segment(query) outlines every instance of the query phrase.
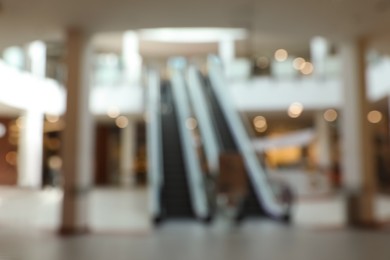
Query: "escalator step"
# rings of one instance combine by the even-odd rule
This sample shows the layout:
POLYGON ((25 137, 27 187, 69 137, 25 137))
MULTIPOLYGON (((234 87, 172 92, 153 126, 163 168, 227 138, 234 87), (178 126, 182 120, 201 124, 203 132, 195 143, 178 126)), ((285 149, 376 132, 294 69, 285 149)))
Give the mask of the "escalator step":
POLYGON ((164 184, 161 199, 166 218, 185 218, 194 217, 186 174, 184 161, 181 144, 180 145, 179 131, 177 123, 171 88, 168 86, 162 89, 161 97, 162 107, 169 107, 171 112, 162 114, 161 119, 162 126, 163 154, 163 162, 164 184))

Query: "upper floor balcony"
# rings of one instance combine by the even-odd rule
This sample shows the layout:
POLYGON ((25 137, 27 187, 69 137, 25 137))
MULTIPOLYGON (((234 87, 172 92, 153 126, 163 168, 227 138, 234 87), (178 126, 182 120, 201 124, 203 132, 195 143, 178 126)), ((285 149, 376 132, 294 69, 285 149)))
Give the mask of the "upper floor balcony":
MULTIPOLYGON (((231 94, 238 110, 244 112, 277 111, 285 111, 293 102, 300 102, 307 110, 322 110, 328 108, 340 108, 343 101, 342 65, 337 55, 326 58, 322 75, 318 75, 315 70, 307 74, 294 68, 294 56, 281 62, 276 60, 261 60, 251 61, 247 59, 236 59, 226 68, 227 80, 227 89, 231 94)), ((47 54, 46 75, 40 76, 30 69, 25 70, 26 64, 32 65, 32 50, 23 55, 23 51, 12 49, 3 54, 5 62, 0 63, 1 82, 2 94, 0 100, 2 104, 16 110, 25 110, 39 108, 45 113, 54 114, 62 114, 65 110, 66 89, 63 87, 65 70, 60 62, 54 62, 47 54), (48 79, 46 76, 57 79, 48 79)), ((128 65, 120 54, 99 52, 93 56, 90 102, 90 107, 93 114, 97 116, 104 116, 111 110, 119 110, 121 114, 136 115, 142 115, 144 111, 144 94, 145 88, 142 76, 136 78, 129 76, 128 65)), ((367 80, 367 95, 371 101, 377 101, 389 95, 390 87, 390 57, 376 55, 371 52, 368 57, 367 80)), ((205 67, 205 58, 200 58, 196 61, 201 69, 205 67)), ((135 57, 140 69, 140 57, 135 57)), ((157 63, 146 60, 145 65, 157 63)), ((162 66, 165 62, 159 61, 162 66)), ((46 46, 48 51, 51 46, 46 46)), ((144 72, 139 71, 139 76, 144 72)))

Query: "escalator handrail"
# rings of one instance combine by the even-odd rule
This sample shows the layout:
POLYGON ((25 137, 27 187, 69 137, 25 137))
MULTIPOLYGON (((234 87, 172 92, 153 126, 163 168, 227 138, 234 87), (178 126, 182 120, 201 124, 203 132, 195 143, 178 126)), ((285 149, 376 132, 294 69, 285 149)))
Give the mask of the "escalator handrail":
POLYGON ((226 94, 226 88, 227 86, 220 62, 214 57, 210 57, 208 61, 209 75, 212 87, 216 95, 218 101, 225 115, 229 127, 237 144, 239 151, 242 155, 248 172, 248 176, 252 183, 257 197, 264 207, 264 210, 270 215, 276 218, 281 218, 287 216, 289 209, 289 205, 280 203, 277 199, 270 185, 266 174, 257 157, 248 134, 232 101, 228 94, 226 94))
POLYGON ((213 128, 213 124, 209 109, 205 95, 202 90, 201 84, 202 84, 199 72, 194 66, 190 66, 188 74, 188 85, 189 95, 191 99, 193 106, 192 106, 195 114, 198 121, 198 124, 202 138, 208 165, 209 170, 211 174, 215 176, 218 172, 219 166, 219 157, 220 149, 216 133, 213 128))
POLYGON ((148 74, 147 106, 147 142, 148 164, 148 181, 150 186, 149 191, 149 205, 152 216, 156 218, 160 217, 162 212, 161 207, 161 190, 163 183, 163 176, 162 141, 161 132, 162 134, 160 112, 160 78, 158 72, 152 69, 148 74))
POLYGON ((174 100, 173 98, 177 113, 177 119, 181 144, 182 142, 183 153, 188 181, 193 208, 198 218, 204 219, 209 216, 209 209, 207 199, 205 182, 203 173, 200 164, 200 159, 197 153, 192 133, 186 126, 186 120, 191 117, 191 112, 186 91, 185 79, 183 73, 180 69, 173 69, 171 71, 171 77, 173 94, 174 100))

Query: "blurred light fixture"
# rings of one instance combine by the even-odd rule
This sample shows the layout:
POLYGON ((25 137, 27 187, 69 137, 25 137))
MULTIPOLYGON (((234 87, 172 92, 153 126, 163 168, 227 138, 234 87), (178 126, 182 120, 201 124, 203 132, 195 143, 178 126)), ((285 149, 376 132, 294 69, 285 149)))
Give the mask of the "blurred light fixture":
POLYGON ((288 109, 288 115, 292 118, 296 118, 300 116, 303 111, 304 108, 302 104, 298 102, 295 102, 291 104, 288 109))
POLYGON ((266 131, 268 127, 267 122, 265 117, 261 116, 256 116, 253 120, 253 124, 257 132, 264 132, 266 131))
POLYGON ((275 51, 274 57, 276 58, 274 59, 280 62, 284 62, 283 61, 287 60, 288 56, 288 52, 284 49, 277 49, 279 50, 275 51))
POLYGON ((13 166, 15 166, 17 163, 17 152, 13 151, 9 152, 8 152, 5 157, 7 163, 13 166))
POLYGON ((304 67, 305 62, 306 62, 304 58, 298 57, 293 60, 293 65, 294 69, 298 70, 302 70, 304 67))
POLYGON ((194 130, 197 126, 197 120, 194 118, 191 117, 187 119, 186 122, 186 127, 190 130, 194 130))
POLYGON ((228 38, 234 40, 245 40, 248 34, 247 30, 239 28, 214 28, 208 27, 210 28, 161 28, 143 29, 138 31, 139 38, 142 40, 164 42, 189 43, 219 42, 222 39, 228 38))
POLYGON ((111 118, 117 118, 120 114, 120 110, 117 106, 114 106, 110 107, 107 111, 107 115, 111 118))
POLYGON ((55 155, 54 156, 50 156, 48 160, 48 165, 50 169, 56 170, 60 170, 62 166, 63 162, 62 160, 59 156, 55 155))
POLYGON ((128 117, 122 116, 118 116, 120 117, 117 117, 115 121, 117 126, 117 127, 122 128, 123 128, 127 127, 129 122, 127 118, 128 117))
POLYGON ((309 62, 305 62, 303 65, 302 69, 300 70, 302 74, 306 75, 310 75, 312 72, 313 74, 314 68, 313 64, 309 62))
POLYGON ((59 116, 57 115, 50 115, 48 114, 45 116, 47 121, 51 123, 55 123, 59 121, 59 116))
POLYGON ((369 122, 374 124, 378 123, 382 120, 382 116, 383 117, 381 112, 376 110, 375 110, 368 112, 367 118, 369 122))
POLYGON ((338 115, 337 111, 334 109, 329 109, 324 112, 323 116, 326 121, 331 122, 335 121, 337 119, 338 115))

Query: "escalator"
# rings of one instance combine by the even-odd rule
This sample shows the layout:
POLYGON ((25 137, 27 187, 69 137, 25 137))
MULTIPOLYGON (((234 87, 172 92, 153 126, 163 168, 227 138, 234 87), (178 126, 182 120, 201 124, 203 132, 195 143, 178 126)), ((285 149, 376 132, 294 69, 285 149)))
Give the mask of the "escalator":
POLYGON ((180 135, 176 113, 178 112, 173 99, 172 85, 166 82, 161 86, 161 125, 163 177, 164 181, 162 187, 161 196, 162 218, 194 218, 195 216, 190 195, 189 182, 187 178, 183 149, 179 136, 180 135))
POLYGON ((218 134, 219 143, 220 147, 223 152, 238 152, 238 148, 230 130, 224 114, 219 104, 215 94, 211 86, 210 78, 206 77, 202 77, 203 82, 202 86, 213 120, 212 120, 214 127, 218 134))
MULTIPOLYGON (((214 129, 218 132, 219 140, 220 147, 222 152, 230 152, 239 153, 238 147, 227 122, 224 114, 219 104, 215 94, 212 88, 210 80, 208 77, 203 77, 203 90, 207 99, 207 102, 210 109, 214 124, 214 129)), ((238 212, 237 219, 241 219, 245 217, 257 217, 266 215, 260 202, 257 198, 254 191, 253 184, 249 182, 248 192, 238 212)))
POLYGON ((210 206, 209 206, 204 172, 202 170, 200 156, 198 155, 193 134, 186 124, 192 113, 189 105, 184 77, 182 70, 170 66, 170 80, 161 82, 159 73, 155 70, 149 70, 147 78, 148 82, 147 89, 147 126, 148 164, 149 204, 151 215, 155 224, 167 219, 194 219, 208 221, 210 217, 210 206))
POLYGON ((280 194, 275 193, 275 186, 271 186, 264 168, 261 164, 257 155, 253 148, 250 138, 244 123, 235 109, 232 101, 226 92, 224 79, 224 75, 221 71, 221 64, 210 58, 208 76, 204 77, 197 71, 197 76, 200 80, 201 84, 194 84, 201 88, 207 109, 212 119, 208 121, 213 125, 218 143, 220 153, 235 153, 241 155, 244 165, 248 182, 248 187, 245 199, 241 202, 236 218, 240 220, 247 217, 251 217, 266 216, 277 220, 288 221, 290 217, 291 201, 283 195, 288 194, 286 187, 279 188, 280 194))

